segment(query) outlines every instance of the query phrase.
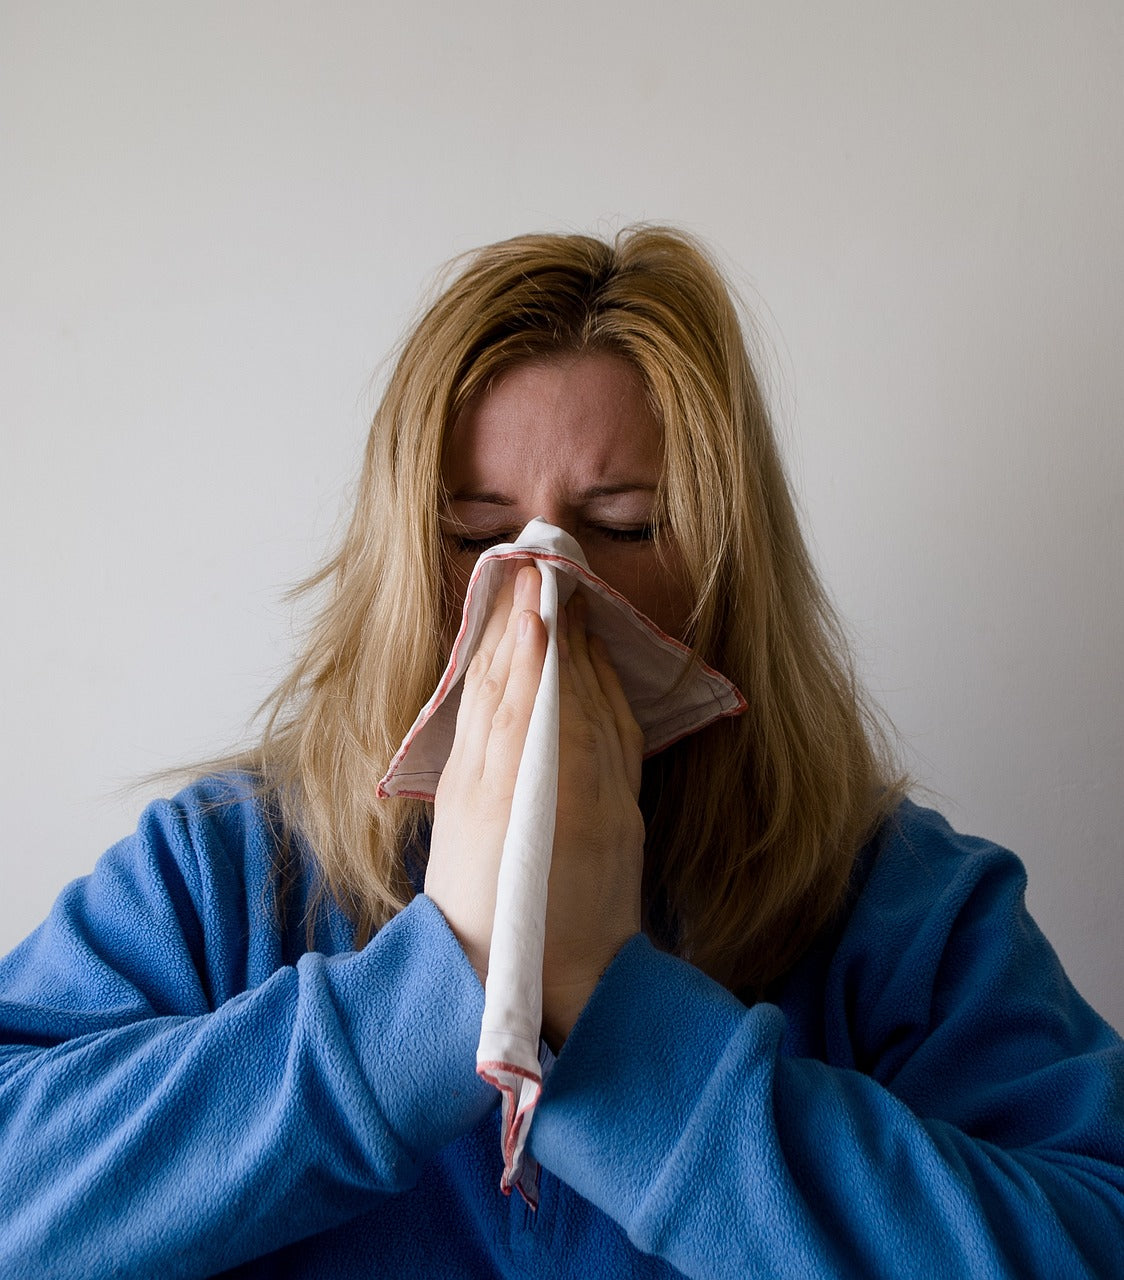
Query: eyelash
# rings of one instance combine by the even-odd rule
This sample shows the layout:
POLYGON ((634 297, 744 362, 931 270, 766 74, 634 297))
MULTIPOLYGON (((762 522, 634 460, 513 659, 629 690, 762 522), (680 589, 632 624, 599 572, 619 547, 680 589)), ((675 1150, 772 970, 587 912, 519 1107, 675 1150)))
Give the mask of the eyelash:
MULTIPOLYGON (((652 541, 655 534, 654 526, 650 523, 633 528, 623 529, 595 525, 590 526, 598 535, 615 542, 636 543, 652 541)), ((513 536, 505 532, 478 538, 469 538, 451 533, 447 535, 457 551, 479 553, 508 540, 513 536)))

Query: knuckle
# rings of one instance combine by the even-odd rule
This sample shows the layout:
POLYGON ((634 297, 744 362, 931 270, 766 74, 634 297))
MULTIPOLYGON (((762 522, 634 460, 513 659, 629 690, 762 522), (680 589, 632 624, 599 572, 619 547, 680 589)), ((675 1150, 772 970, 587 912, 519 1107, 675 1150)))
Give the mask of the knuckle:
POLYGON ((486 668, 477 672, 466 686, 466 693, 478 703, 482 701, 486 703, 496 701, 501 697, 503 690, 501 684, 494 675, 489 674, 486 668))
POLYGON ((578 757, 587 758, 596 756, 598 749, 598 734, 595 725, 587 719, 571 724, 567 736, 567 745, 578 757))
POLYGON ((583 696, 589 714, 603 718, 612 715, 611 705, 600 687, 595 684, 591 687, 583 690, 583 696))
POLYGON ((477 686, 486 676, 490 665, 490 656, 483 648, 479 648, 470 661, 465 674, 465 685, 477 686))
POLYGON ((499 703, 492 717, 491 724, 493 732, 505 733, 515 726, 517 715, 516 709, 510 701, 504 700, 499 703))
POLYGON ((514 779, 505 775, 501 777, 486 774, 481 780, 479 786, 481 804, 484 810, 494 814, 498 813, 505 816, 500 835, 500 842, 502 845, 502 830, 506 830, 506 815, 509 811, 514 789, 514 779))

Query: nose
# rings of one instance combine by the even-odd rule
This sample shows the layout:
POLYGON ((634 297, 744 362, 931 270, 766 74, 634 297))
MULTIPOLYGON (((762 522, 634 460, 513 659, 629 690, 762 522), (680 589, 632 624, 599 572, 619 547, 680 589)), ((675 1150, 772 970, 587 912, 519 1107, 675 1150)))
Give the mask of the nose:
POLYGON ((560 496, 541 490, 534 498, 531 514, 540 518, 576 538, 579 524, 577 514, 560 496))

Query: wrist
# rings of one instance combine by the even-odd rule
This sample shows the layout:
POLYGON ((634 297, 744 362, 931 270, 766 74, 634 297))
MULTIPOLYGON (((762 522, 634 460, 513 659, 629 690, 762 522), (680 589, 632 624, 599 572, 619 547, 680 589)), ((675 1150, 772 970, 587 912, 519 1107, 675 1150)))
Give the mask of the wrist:
POLYGON ((554 1053, 558 1054, 589 1001, 602 977, 620 948, 611 955, 607 956, 602 964, 566 980, 548 983, 544 981, 542 1005, 543 1011, 541 1031, 542 1038, 554 1053))

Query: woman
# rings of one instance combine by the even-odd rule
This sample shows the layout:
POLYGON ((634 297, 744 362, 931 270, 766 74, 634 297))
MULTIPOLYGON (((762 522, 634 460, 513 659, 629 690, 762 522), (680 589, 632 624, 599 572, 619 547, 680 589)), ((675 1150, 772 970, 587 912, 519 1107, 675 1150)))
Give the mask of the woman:
POLYGON ((313 583, 329 593, 303 656, 275 697, 263 743, 156 806, 1 967, 0 1166, 5 1275, 654 1275, 1114 1275, 1124 1254, 1124 1045, 1075 993, 1022 906, 1023 869, 1008 852, 962 836, 908 801, 845 661, 838 630, 804 549, 761 395, 726 287, 700 248, 673 231, 640 227, 609 244, 581 236, 521 237, 474 254, 407 338, 372 427, 356 511, 340 551, 313 583), (507 579, 466 682, 451 753, 434 803, 377 799, 377 784, 443 668, 475 559, 538 515, 576 537, 594 573, 741 688, 749 706, 642 763, 639 734, 610 659, 586 633, 580 592, 561 616, 560 781, 543 959, 543 1038, 556 1055, 528 1141, 541 1169, 537 1209, 499 1194, 498 1097, 474 1072, 500 851, 516 767, 546 645, 533 566, 507 579))

